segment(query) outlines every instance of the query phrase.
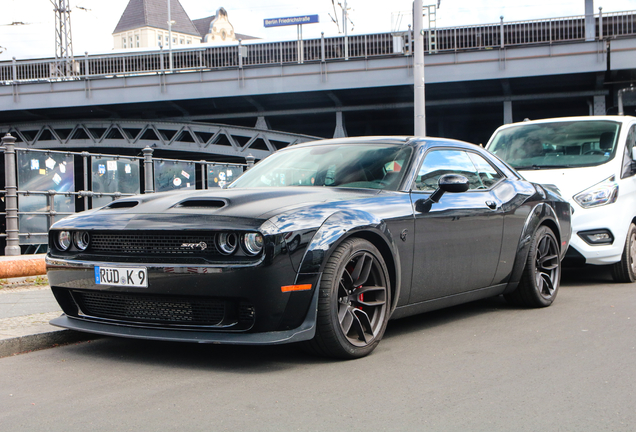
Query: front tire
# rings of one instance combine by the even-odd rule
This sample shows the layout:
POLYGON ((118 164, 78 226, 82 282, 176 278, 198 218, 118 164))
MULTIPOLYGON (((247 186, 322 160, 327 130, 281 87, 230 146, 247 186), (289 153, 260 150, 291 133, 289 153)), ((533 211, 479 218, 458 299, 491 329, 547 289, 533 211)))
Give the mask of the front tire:
POLYGON ((621 257, 621 261, 612 265, 611 267, 613 280, 620 283, 633 283, 636 279, 636 225, 632 223, 629 228, 623 252, 621 257))
POLYGON ((315 337, 306 343, 306 348, 311 352, 326 356, 347 359, 359 358, 367 355, 373 351, 380 341, 385 331, 389 317, 391 294, 389 277, 386 265, 378 249, 368 241, 360 238, 351 238, 339 245, 328 259, 321 279, 315 337))
POLYGON ((561 264, 559 254, 559 245, 555 235, 549 227, 541 225, 533 235, 525 266, 519 285, 515 291, 504 295, 507 301, 513 304, 528 307, 545 307, 551 305, 556 297, 560 283, 561 271, 561 264))

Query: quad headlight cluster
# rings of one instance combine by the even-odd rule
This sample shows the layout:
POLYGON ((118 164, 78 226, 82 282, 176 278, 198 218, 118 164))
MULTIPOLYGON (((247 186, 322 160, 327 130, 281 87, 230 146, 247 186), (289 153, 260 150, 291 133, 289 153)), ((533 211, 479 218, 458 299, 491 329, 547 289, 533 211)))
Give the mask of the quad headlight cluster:
MULTIPOLYGON (((240 233, 234 232, 218 232, 215 237, 216 247, 219 253, 226 256, 233 255, 240 250, 246 255, 251 256, 255 256, 261 253, 264 247, 264 240, 262 234, 255 232, 240 233)), ((57 249, 63 252, 74 250, 81 252, 86 251, 89 247, 91 243, 91 234, 87 231, 74 231, 62 230, 55 233, 53 237, 54 242, 57 249)), ((188 246, 193 247, 198 246, 201 250, 205 249, 205 243, 201 242, 195 244, 185 243, 180 246, 188 246)))
POLYGON ((218 234, 216 238, 217 243, 217 247, 220 253, 226 255, 232 255, 237 251, 240 245, 245 253, 252 256, 258 255, 262 251, 264 243, 262 235, 259 233, 247 233, 239 235, 239 234, 232 232, 224 232, 218 234))
POLYGON ((67 231, 60 231, 57 235, 56 241, 58 248, 62 251, 66 251, 70 249, 71 245, 73 245, 80 251, 85 251, 88 247, 90 243, 90 234, 86 231, 77 231, 73 232, 67 231))

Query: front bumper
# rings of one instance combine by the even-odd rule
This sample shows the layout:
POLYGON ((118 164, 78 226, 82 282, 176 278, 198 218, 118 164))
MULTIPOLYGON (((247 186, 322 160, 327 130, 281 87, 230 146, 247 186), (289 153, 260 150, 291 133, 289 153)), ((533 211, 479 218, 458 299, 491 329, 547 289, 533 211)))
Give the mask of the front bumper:
POLYGON ((109 324, 70 317, 63 315, 50 321, 50 324, 63 328, 108 336, 113 336, 140 339, 198 343, 232 344, 249 345, 271 345, 298 342, 312 339, 315 333, 318 297, 318 290, 315 290, 310 307, 305 319, 299 327, 290 330, 255 333, 229 333, 198 331, 189 331, 166 329, 155 329, 116 324, 109 324))
POLYGON ((585 258, 585 263, 595 265, 606 265, 615 263, 620 261, 624 247, 628 229, 632 218, 628 212, 623 211, 619 203, 614 203, 609 205, 588 209, 583 209, 577 205, 574 213, 572 217, 572 227, 573 229, 570 247, 576 250, 579 254, 585 258), (588 231, 602 229, 608 229, 611 233, 614 239, 612 244, 604 245, 591 245, 587 243, 580 237, 578 233, 588 231))
POLYGON ((95 284, 94 266, 112 267, 123 263, 82 261, 46 256, 47 271, 51 287, 65 315, 50 322, 61 327, 100 334, 135 338, 212 343, 265 344, 285 343, 313 338, 316 312, 315 304, 320 274, 295 274, 287 257, 268 263, 261 262, 249 265, 220 265, 126 264, 125 267, 146 267, 148 275, 148 288, 140 288, 95 284), (202 322, 197 317, 203 307, 209 307, 213 311, 221 309, 219 321, 202 322), (312 290, 282 293, 281 287, 294 284, 311 284, 312 290))

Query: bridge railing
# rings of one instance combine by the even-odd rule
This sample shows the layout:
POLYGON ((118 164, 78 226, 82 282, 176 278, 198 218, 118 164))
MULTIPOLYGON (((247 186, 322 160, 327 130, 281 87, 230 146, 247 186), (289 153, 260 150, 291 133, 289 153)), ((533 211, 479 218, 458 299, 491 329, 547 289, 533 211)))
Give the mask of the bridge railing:
POLYGON ((599 23, 599 19, 597 19, 597 31, 596 35, 601 38, 606 37, 615 37, 628 36, 636 34, 636 14, 633 12, 616 12, 612 13, 603 13, 599 23))
POLYGON ((4 233, 0 232, 0 239, 6 240, 5 252, 9 249, 15 255, 23 247, 32 249, 47 243, 47 232, 52 223, 75 212, 103 206, 116 199, 137 194, 179 190, 212 189, 224 186, 239 176, 255 162, 253 157, 247 157, 247 164, 226 163, 160 158, 153 157, 153 149, 149 147, 142 149, 143 156, 127 156, 108 154, 16 148, 14 137, 7 133, 2 139, 2 150, 4 154, 5 190, 0 191, 3 198, 0 202, 0 226, 4 224, 4 233))
MULTIPOLYGON (((72 80, 119 76, 126 76, 249 67, 253 66, 325 61, 338 61, 351 58, 412 55, 412 33, 407 32, 385 33, 348 36, 348 50, 345 50, 345 37, 325 37, 301 41, 300 48, 298 41, 240 43, 233 46, 200 47, 153 51, 77 56, 70 68, 71 76, 57 76, 56 59, 0 61, 0 85, 6 85, 41 81, 72 80)), ((549 19, 506 22, 478 25, 442 28, 436 30, 436 46, 428 46, 428 30, 425 31, 425 51, 431 54, 440 52, 474 50, 534 44, 547 44, 585 40, 585 15, 549 19)), ((636 10, 595 15, 596 29, 596 40, 636 35, 636 10)))

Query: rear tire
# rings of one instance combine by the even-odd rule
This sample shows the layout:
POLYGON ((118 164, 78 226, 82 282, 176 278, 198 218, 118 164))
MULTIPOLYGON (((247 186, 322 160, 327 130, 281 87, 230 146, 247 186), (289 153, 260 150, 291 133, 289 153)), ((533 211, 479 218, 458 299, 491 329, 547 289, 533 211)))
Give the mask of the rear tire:
POLYGON ((557 294, 560 282, 561 272, 561 264, 559 250, 559 244, 552 230, 546 226, 540 226, 533 235, 525 266, 519 285, 516 290, 503 296, 508 302, 516 305, 528 307, 546 307, 552 304, 557 294))
POLYGON ((611 269, 613 280, 620 283, 633 283, 636 279, 636 225, 632 223, 629 228, 622 255, 620 261, 612 265, 611 269))
POLYGON ((378 249, 368 241, 360 238, 351 238, 339 245, 328 259, 321 280, 315 338, 304 343, 306 350, 325 356, 347 359, 359 358, 367 355, 373 351, 380 341, 385 331, 389 317, 391 295, 389 274, 385 263, 378 249))

